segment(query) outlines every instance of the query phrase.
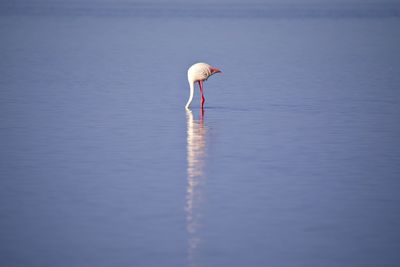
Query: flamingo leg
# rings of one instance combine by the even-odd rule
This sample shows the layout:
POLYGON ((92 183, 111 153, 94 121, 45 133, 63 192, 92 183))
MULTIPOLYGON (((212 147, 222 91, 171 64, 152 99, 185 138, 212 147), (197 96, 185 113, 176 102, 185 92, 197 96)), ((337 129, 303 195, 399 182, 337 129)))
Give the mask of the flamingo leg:
POLYGON ((205 99, 203 91, 203 81, 201 80, 199 81, 198 81, 200 89, 201 95, 201 106, 203 109, 204 105, 205 99))

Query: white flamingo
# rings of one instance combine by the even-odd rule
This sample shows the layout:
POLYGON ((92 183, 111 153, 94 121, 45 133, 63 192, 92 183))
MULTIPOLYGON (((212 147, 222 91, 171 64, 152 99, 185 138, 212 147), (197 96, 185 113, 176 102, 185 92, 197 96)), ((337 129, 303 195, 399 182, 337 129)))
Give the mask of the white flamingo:
POLYGON ((201 96, 201 109, 202 107, 203 109, 205 100, 203 92, 203 81, 207 80, 213 74, 221 72, 222 71, 217 68, 215 68, 205 63, 197 63, 193 65, 188 69, 188 79, 190 87, 190 95, 187 103, 185 107, 187 109, 188 109, 193 99, 194 93, 194 86, 195 82, 198 82, 200 88, 201 96))

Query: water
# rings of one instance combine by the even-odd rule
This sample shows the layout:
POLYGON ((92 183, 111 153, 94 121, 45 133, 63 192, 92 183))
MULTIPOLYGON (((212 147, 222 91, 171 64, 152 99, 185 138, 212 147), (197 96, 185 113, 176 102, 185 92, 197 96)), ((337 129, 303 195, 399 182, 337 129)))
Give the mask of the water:
POLYGON ((248 10, 238 14, 225 11, 229 16, 199 16, 195 8, 184 11, 178 9, 157 17, 162 7, 151 13, 111 11, 93 8, 87 16, 81 9, 50 8, 40 3, 35 7, 3 8, 0 20, 0 128, 0 266, 345 266, 398 266, 400 244, 400 181, 399 115, 400 111, 400 22, 393 8, 378 16, 346 9, 346 15, 328 8, 319 13, 290 11, 254 18, 248 10), (184 109, 189 92, 186 75, 187 67, 202 60, 222 69, 223 74, 216 74, 205 83, 206 107, 203 114, 199 109, 198 89, 191 112, 184 109))

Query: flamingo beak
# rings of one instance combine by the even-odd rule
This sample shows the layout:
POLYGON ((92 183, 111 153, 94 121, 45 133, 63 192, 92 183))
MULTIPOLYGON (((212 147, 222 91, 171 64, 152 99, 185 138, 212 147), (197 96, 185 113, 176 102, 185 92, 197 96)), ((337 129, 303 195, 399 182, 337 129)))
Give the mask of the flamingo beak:
POLYGON ((221 73, 223 72, 219 69, 217 68, 213 68, 211 69, 212 73, 213 74, 217 73, 221 73))

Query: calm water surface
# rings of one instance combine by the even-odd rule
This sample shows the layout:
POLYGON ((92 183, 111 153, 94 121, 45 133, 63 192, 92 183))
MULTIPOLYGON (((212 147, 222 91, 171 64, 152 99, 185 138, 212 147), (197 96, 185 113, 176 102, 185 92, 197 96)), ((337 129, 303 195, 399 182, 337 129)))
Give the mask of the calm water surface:
POLYGON ((400 123, 400 20, 396 17, 265 17, 257 18, 169 16, 84 16, 80 14, 48 15, 14 13, 0 15, 0 266, 144 266, 398 266, 400 245, 400 123), (198 91, 191 112, 184 109, 189 92, 186 75, 187 68, 197 61, 204 61, 222 69, 223 74, 211 77, 205 84, 206 109, 200 113, 198 91))

